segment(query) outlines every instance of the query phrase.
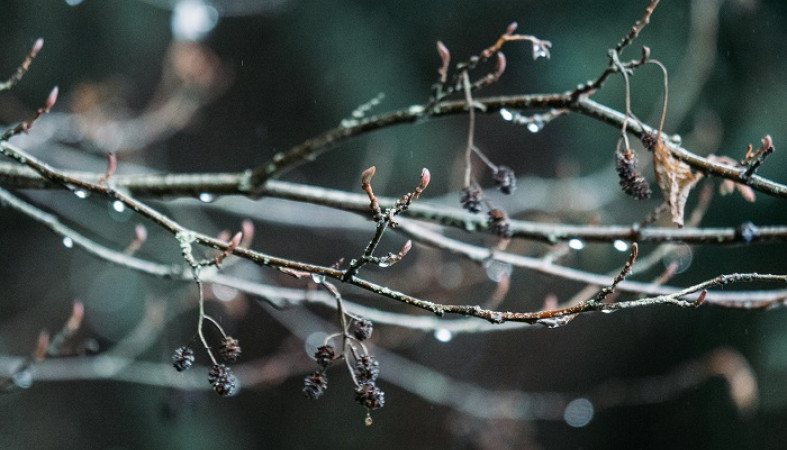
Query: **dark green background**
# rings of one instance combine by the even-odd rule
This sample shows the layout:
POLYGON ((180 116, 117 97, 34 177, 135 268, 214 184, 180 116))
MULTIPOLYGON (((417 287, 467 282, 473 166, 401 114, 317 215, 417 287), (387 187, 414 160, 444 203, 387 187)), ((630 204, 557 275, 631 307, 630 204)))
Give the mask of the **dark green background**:
MULTIPOLYGON (((357 106, 384 92, 380 112, 427 101, 439 65, 433 42, 443 40, 458 60, 485 48, 514 20, 521 31, 552 41, 552 59, 532 61, 527 44, 507 45, 508 70, 500 82, 486 90, 486 95, 566 91, 597 75, 606 67, 606 53, 641 15, 647 1, 400 2, 289 1, 273 14, 224 17, 206 41, 234 75, 232 86, 185 131, 145 151, 143 163, 163 171, 234 171, 250 167, 305 139, 335 126, 357 106)), ((546 448, 775 448, 784 441, 787 398, 787 318, 784 311, 752 312, 714 308, 691 310, 663 307, 580 317, 567 327, 459 337, 446 346, 428 336, 410 336, 395 351, 454 377, 490 389, 582 393, 607 380, 660 374, 722 345, 737 349, 749 360, 758 377, 762 404, 754 415, 742 418, 732 405, 723 382, 716 378, 663 403, 601 410, 587 427, 576 430, 558 421, 510 424, 491 438, 495 448, 522 448, 534 441, 546 448)), ((350 379, 338 367, 332 372, 330 393, 320 402, 305 402, 300 393, 300 376, 272 388, 246 389, 237 397, 222 400, 211 392, 185 393, 113 381, 37 382, 30 390, 0 397, 0 448, 481 448, 478 437, 495 425, 467 418, 382 382, 389 404, 376 414, 373 428, 362 427, 362 411, 350 401, 350 379)), ((23 82, 0 98, 36 107, 53 85, 60 85, 62 111, 77 83, 117 78, 127 85, 131 107, 142 108, 154 92, 170 37, 168 10, 137 1, 89 0, 74 8, 61 1, 5 1, 0 8, 0 74, 11 74, 36 37, 45 37, 46 45, 23 82)), ((689 135, 698 117, 713 114, 722 130, 717 148, 702 148, 683 141, 693 151, 741 157, 747 144, 771 133, 777 150, 758 173, 784 183, 787 99, 787 3, 776 1, 724 2, 719 19, 719 34, 712 73, 686 118, 665 131, 689 135)), ((140 302, 122 315, 139 319, 144 296, 183 295, 182 287, 111 268, 82 253, 64 251, 58 238, 14 212, 0 209, 3 293, 0 305, 0 353, 26 356, 39 328, 57 329, 68 314, 70 302, 87 294, 78 281, 101 274, 140 302)), ((388 181, 379 191, 392 196, 411 188, 421 167, 434 168, 427 197, 456 192, 462 180, 450 164, 461 155, 466 136, 466 119, 459 117, 385 130, 345 143, 333 152, 284 176, 290 180, 355 191, 360 170, 375 163, 388 181)), ((498 163, 511 166, 521 175, 553 177, 560 173, 590 174, 610 165, 618 132, 589 118, 574 115, 557 120, 537 135, 493 117, 479 118, 476 143, 498 163)), ((757 244, 753 246, 694 248, 691 268, 670 282, 686 286, 725 272, 785 273, 784 245, 757 244)), ((255 247, 270 253, 322 263, 357 254, 369 237, 263 225, 255 247)), ((687 50, 690 2, 664 0, 626 58, 637 57, 643 44, 674 73, 687 50)), ((784 201, 760 195, 753 205, 735 196, 714 198, 703 225, 785 224, 784 201)), ((248 358, 263 357, 278 348, 290 333, 253 303, 245 317, 232 324, 248 358)), ((581 287, 515 270, 513 286, 504 309, 537 309, 548 292, 566 297, 581 287)), ((634 113, 651 122, 662 95, 660 72, 649 66, 632 77, 634 113)), ((180 316, 143 358, 166 362, 172 350, 194 334, 195 310, 180 316)), ((639 203, 619 195, 611 206, 597 214, 602 223, 628 223, 641 219, 659 200, 639 203)), ((621 264, 621 254, 596 243, 565 262, 592 270, 612 270, 621 264)), ((488 282, 464 293, 435 292, 436 300, 462 304, 492 290, 488 282)), ((595 98, 618 109, 623 108, 622 82, 613 78, 595 98)), ((146 256, 177 262, 178 248, 170 241, 167 255, 148 248, 146 256)), ((561 221, 587 222, 592 213, 562 214, 561 221)), ((121 245, 127 238, 100 231, 101 239, 121 245)), ((399 332, 393 327, 379 337, 382 347, 399 332)), ((235 227, 239 219, 218 217, 219 226, 235 227)), ((416 294, 430 292, 427 287, 398 284, 416 294)), ((550 213, 529 212, 521 217, 555 219, 550 213)), ((683 85, 671 85, 670 97, 680 99, 683 85)), ((99 198, 90 200, 94 210, 105 207, 99 198)), ((528 185, 520 185, 516 195, 528 196, 528 185)), ((543 251, 527 245, 519 250, 531 254, 543 251)), ((608 188, 617 192, 617 180, 610 177, 608 188)), ((459 235, 482 245, 483 239, 459 235)), ((637 279, 651 279, 659 270, 637 279)), ((329 311, 314 309, 329 319, 329 311)))

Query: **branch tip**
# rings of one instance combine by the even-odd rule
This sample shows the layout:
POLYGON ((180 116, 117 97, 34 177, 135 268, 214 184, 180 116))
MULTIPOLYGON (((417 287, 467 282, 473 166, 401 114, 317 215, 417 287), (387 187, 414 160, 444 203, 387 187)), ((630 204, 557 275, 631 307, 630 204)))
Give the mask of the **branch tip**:
POLYGON ((137 224, 135 227, 135 238, 140 241, 144 242, 147 238, 147 228, 142 224, 137 224))
POLYGON ((402 248, 400 252, 400 254, 402 257, 406 255, 411 250, 412 246, 412 242, 413 241, 409 240, 407 241, 406 241, 402 248))
POLYGON ((113 152, 107 153, 108 160, 107 169, 105 173, 98 181, 98 185, 104 184, 108 181, 110 177, 114 174, 117 168, 117 160, 116 156, 113 152))
POLYGON ((423 168, 421 173, 420 184, 419 186, 421 190, 425 190, 429 183, 430 183, 431 177, 430 171, 426 168, 423 168))
POLYGON ((443 42, 438 40, 436 44, 437 50, 439 55, 441 59, 441 66, 438 70, 439 78, 440 83, 445 83, 447 80, 448 67, 450 63, 450 52, 443 42))
POLYGON ((698 297, 695 301, 696 306, 699 306, 703 304, 707 295, 707 289, 703 289, 700 293, 698 297))
POLYGON ((362 175, 361 180, 363 185, 367 185, 371 183, 371 180, 374 175, 376 171, 376 167, 375 166, 371 166, 362 172, 362 175))
POLYGON ((44 112, 49 113, 51 109, 57 101, 58 96, 59 92, 59 87, 55 86, 50 92, 47 98, 45 103, 44 112))
POLYGON ((40 362, 45 359, 47 354, 47 350, 49 346, 50 339, 50 335, 48 331, 43 328, 39 333, 34 351, 32 355, 33 362, 40 362))
POLYGON ((38 38, 31 49, 30 54, 31 57, 35 57, 37 54, 42 48, 44 44, 44 39, 42 38, 38 38))
POLYGON ((507 64, 505 55, 501 52, 497 52, 497 60, 495 72, 492 77, 496 80, 500 78, 504 72, 506 68, 506 64, 507 64))

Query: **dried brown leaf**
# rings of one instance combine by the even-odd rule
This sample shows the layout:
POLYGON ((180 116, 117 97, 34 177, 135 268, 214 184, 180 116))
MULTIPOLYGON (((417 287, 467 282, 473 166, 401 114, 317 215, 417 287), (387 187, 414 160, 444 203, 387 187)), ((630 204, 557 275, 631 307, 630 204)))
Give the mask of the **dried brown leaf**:
POLYGON ((673 157, 668 147, 660 138, 655 138, 652 148, 654 161, 654 168, 657 182, 669 206, 673 223, 683 228, 684 220, 684 208, 690 192, 693 187, 702 177, 702 173, 693 173, 690 167, 685 163, 673 157))

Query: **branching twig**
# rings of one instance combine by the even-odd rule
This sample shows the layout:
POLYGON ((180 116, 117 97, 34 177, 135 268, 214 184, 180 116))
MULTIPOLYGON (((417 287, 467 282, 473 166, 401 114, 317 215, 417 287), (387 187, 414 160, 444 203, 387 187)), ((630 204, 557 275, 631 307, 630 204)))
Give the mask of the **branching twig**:
POLYGON ((54 87, 48 96, 43 107, 38 108, 34 114, 25 121, 22 122, 15 127, 8 130, 0 136, 0 141, 6 141, 12 137, 19 134, 28 132, 33 125, 41 116, 50 112, 57 100, 59 90, 58 87, 54 87))
POLYGON ((629 259, 619 273, 614 279, 612 283, 602 289, 587 302, 603 302, 610 294, 614 293, 616 288, 626 277, 631 271, 633 265, 638 255, 638 244, 635 242, 631 244, 629 259))

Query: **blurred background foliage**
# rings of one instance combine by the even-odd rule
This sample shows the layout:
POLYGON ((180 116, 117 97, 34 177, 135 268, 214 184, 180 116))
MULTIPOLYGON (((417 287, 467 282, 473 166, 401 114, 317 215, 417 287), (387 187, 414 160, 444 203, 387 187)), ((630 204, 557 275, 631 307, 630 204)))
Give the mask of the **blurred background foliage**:
MULTIPOLYGON (((563 421, 482 420, 424 400, 407 390, 381 382, 389 401, 370 428, 362 426, 362 410, 352 402, 349 376, 334 369, 328 394, 319 402, 307 402, 300 393, 302 376, 311 366, 301 343, 272 316, 285 313, 297 319, 298 311, 277 312, 242 300, 234 307, 210 305, 244 345, 244 359, 289 354, 287 378, 246 389, 227 400, 207 391, 188 391, 110 380, 37 382, 28 390, 0 396, 0 448, 356 448, 774 448, 785 440, 787 350, 786 311, 751 312, 713 308, 682 310, 668 307, 582 316, 566 327, 458 336, 446 345, 428 334, 378 326, 376 344, 467 383, 502 391, 584 393, 606 381, 662 374, 722 346, 738 350, 754 368, 760 390, 759 410, 744 416, 735 408, 723 379, 715 378, 658 403, 599 410, 587 426, 573 429, 563 421)), ((552 59, 532 61, 527 45, 507 44, 508 69, 502 79, 481 95, 563 92, 599 75, 607 63, 606 53, 642 14, 647 2, 622 0, 482 2, 310 1, 189 1, 208 10, 204 28, 198 40, 217 57, 216 75, 223 82, 207 83, 200 110, 181 128, 120 160, 171 172, 238 171, 264 161, 311 136, 336 126, 358 106, 383 92, 385 96, 375 113, 427 102, 439 62, 433 43, 443 40, 457 62, 489 46, 511 21, 519 22, 519 31, 552 41, 552 59)), ((778 149, 758 173, 782 183, 787 163, 781 152, 787 114, 787 3, 777 0, 698 2, 662 1, 651 22, 626 55, 634 59, 644 44, 669 68, 673 81, 669 97, 676 106, 695 86, 698 90, 681 119, 668 116, 667 132, 680 134, 686 147, 702 155, 714 153, 741 159, 748 145, 771 133, 778 149), (703 49, 711 64, 707 79, 680 78, 681 64, 702 57, 689 52, 692 6, 720 4, 719 14, 699 17, 719 30, 713 46, 703 49)), ((47 41, 27 76, 10 92, 0 93, 0 119, 9 124, 28 116, 54 84, 60 86, 59 112, 78 111, 87 93, 110 96, 112 109, 133 117, 158 102, 175 41, 174 13, 186 0, 26 0, 1 3, 0 73, 11 75, 37 36, 47 41)), ((40 328, 60 328, 76 298, 86 302, 85 337, 95 338, 102 349, 111 348, 146 320, 146 304, 165 302, 174 318, 137 358, 166 364, 173 349, 191 339, 195 324, 194 287, 144 277, 68 249, 43 227, 4 208, 0 238, 3 253, 0 354, 26 356, 40 328)), ((382 130, 345 143, 328 154, 285 175, 283 179, 357 192, 360 171, 376 164, 375 192, 394 196, 413 188, 422 167, 433 169, 427 196, 458 204, 467 117, 456 117, 382 130)), ((618 131, 581 115, 558 118, 537 135, 494 116, 479 116, 476 143, 497 163, 512 166, 519 176, 569 181, 610 170, 618 131)), ((382 279, 413 294, 448 303, 473 303, 495 290, 480 268, 417 247, 414 256, 382 279), (412 283, 421 263, 443 267, 438 283, 412 283), (459 292, 450 289, 457 272, 469 283, 459 292)), ((315 229, 275 221, 259 221, 255 249, 322 264, 358 255, 373 231, 315 229)), ((682 269, 669 283, 684 286, 727 272, 785 273, 784 244, 760 244, 743 247, 683 247, 682 269)), ((571 222, 632 223, 656 206, 660 197, 640 203, 623 196, 611 171, 591 195, 609 199, 591 210, 568 200, 556 210, 526 208, 516 217, 571 222)), ((88 218, 96 240, 122 249, 136 220, 98 198, 75 203, 72 193, 26 193, 77 224, 88 218)), ((785 224, 784 201, 761 195, 751 204, 736 196, 715 197, 702 225, 785 224)), ((504 309, 537 310, 549 293, 565 299, 582 287, 515 270, 504 309)), ((654 125, 662 94, 660 72, 645 66, 632 79, 634 113, 654 125)), ((592 244, 567 256, 568 265, 601 272, 620 267, 626 257, 605 244, 592 244)), ((160 204, 183 223, 207 232, 238 228, 239 217, 215 211, 205 215, 160 204)), ((104 171, 101 158, 83 159, 42 144, 37 154, 70 169, 104 171)), ((175 263, 180 257, 175 240, 154 230, 141 255, 175 263)), ((613 77, 594 98, 617 109, 623 109, 623 83, 613 77)), ((546 250, 540 244, 514 242, 512 250, 537 256, 546 250)), ((403 309, 375 297, 368 303, 391 311, 403 309)), ((267 200, 245 205, 264 217, 267 200)), ((488 238, 455 234, 476 244, 490 245, 488 238)), ((96 155, 98 149, 79 142, 79 152, 96 155)), ((534 195, 525 182, 515 196, 534 195)), ((387 236, 390 247, 397 249, 402 238, 387 236)), ((663 266, 636 278, 649 281, 663 266)), ((328 320, 332 312, 312 308, 328 320)))

